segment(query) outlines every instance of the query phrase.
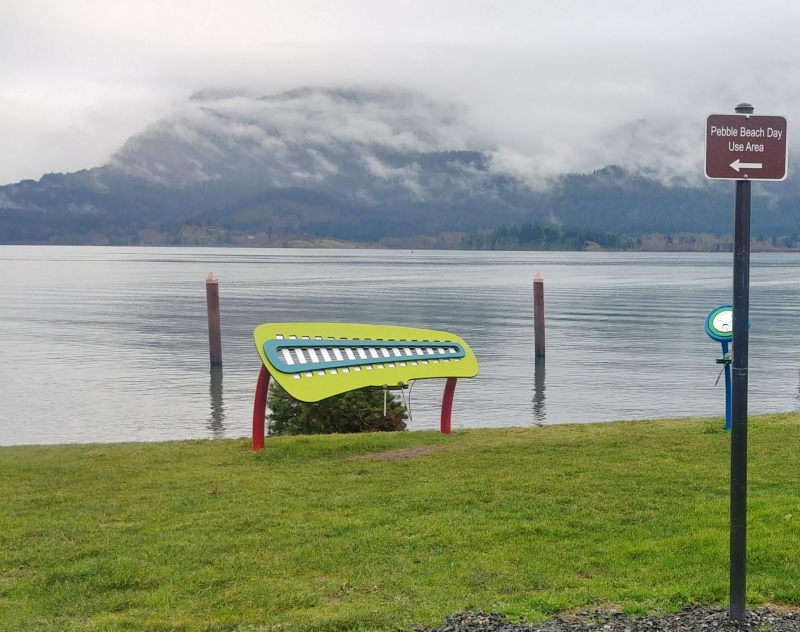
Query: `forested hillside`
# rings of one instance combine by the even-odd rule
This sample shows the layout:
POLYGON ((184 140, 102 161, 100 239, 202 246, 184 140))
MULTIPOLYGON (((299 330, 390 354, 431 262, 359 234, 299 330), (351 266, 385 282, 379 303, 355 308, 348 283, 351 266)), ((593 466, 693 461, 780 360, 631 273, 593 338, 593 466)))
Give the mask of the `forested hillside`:
MULTIPOLYGON (((566 174, 534 182, 507 170, 492 147, 464 141, 460 123, 449 110, 411 93, 306 89, 260 98, 198 92, 183 109, 133 136, 102 166, 70 174, 53 174, 0 187, 0 243, 183 243, 184 227, 200 225, 246 236, 259 245, 277 241, 330 239, 361 243, 492 230, 501 226, 548 225, 566 239, 560 226, 572 226, 597 234, 614 233, 636 239, 649 234, 696 233, 729 235, 732 222, 732 192, 729 183, 667 181, 612 165, 587 174, 566 174)), ((752 235, 769 239, 797 236, 800 225, 800 192, 796 178, 788 182, 754 187, 752 235)))

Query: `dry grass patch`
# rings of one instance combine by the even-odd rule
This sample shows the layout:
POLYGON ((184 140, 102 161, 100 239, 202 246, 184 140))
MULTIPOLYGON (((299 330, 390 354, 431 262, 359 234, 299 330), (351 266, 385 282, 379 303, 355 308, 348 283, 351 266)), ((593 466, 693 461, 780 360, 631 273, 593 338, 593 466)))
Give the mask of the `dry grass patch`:
POLYGON ((410 459, 428 455, 443 450, 443 446, 418 446, 418 447, 398 449, 382 452, 376 452, 354 456, 350 460, 396 461, 410 459))

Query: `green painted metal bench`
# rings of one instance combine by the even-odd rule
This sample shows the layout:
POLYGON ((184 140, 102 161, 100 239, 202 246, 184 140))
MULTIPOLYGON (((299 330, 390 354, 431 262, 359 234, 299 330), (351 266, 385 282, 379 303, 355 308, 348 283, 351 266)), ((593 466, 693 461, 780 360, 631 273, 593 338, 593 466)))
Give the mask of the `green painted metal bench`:
POLYGON ((306 402, 314 402, 342 393, 369 386, 403 388, 416 379, 447 378, 442 404, 440 429, 442 433, 450 434, 452 405, 457 378, 469 378, 478 375, 478 364, 474 354, 462 339, 450 332, 392 326, 332 323, 277 323, 261 325, 254 330, 255 344, 262 361, 254 402, 252 444, 254 451, 264 448, 265 422, 268 389, 271 376, 294 399, 306 402))

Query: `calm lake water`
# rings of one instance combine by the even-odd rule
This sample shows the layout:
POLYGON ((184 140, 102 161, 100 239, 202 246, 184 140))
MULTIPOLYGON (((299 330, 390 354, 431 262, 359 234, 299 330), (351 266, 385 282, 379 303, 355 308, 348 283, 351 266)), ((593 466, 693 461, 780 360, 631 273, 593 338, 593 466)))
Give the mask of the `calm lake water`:
MULTIPOLYGON (((36 247, 0 246, 0 386, 0 445, 129 441, 248 436, 259 361, 251 335, 258 323, 288 321, 331 321, 394 324, 450 330, 465 338, 476 353, 482 370, 475 380, 459 380, 453 413, 453 428, 513 426, 686 416, 721 416, 724 412, 724 386, 715 387, 720 347, 703 333, 704 317, 714 306, 731 301, 731 254, 659 253, 519 253, 150 248, 36 247), (224 367, 221 374, 209 370, 204 278, 212 270, 220 279, 224 367), (536 366, 533 357, 532 278, 538 270, 546 278, 547 364, 536 366)), ((800 257, 792 254, 755 254, 751 263, 750 413, 798 410, 800 357, 800 257)), ((412 392, 412 430, 437 428, 443 381, 416 382, 412 392)))

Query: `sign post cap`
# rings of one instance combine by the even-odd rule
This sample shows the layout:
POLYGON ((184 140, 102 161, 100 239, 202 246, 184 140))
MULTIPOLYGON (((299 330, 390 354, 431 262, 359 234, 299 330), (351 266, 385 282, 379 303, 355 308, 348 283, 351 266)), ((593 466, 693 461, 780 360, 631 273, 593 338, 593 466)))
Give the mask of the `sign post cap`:
POLYGON ((754 111, 754 106, 746 102, 742 102, 735 107, 735 112, 742 114, 752 114, 754 111))

